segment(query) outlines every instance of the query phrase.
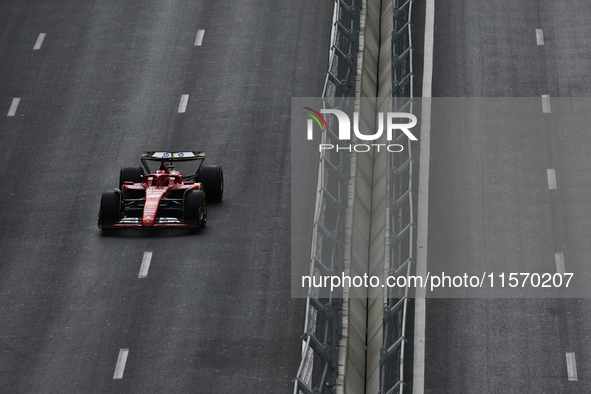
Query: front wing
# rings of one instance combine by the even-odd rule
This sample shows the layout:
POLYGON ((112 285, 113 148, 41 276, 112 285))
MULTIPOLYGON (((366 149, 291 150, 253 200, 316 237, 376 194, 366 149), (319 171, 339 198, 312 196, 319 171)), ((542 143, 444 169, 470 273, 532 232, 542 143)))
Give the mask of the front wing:
POLYGON ((167 228, 175 227, 192 228, 198 228, 200 224, 196 221, 192 221, 180 219, 172 217, 160 217, 156 218, 154 224, 151 226, 142 226, 142 218, 138 217, 127 217, 114 222, 109 222, 99 223, 98 227, 102 229, 119 228, 129 228, 144 229, 167 228))

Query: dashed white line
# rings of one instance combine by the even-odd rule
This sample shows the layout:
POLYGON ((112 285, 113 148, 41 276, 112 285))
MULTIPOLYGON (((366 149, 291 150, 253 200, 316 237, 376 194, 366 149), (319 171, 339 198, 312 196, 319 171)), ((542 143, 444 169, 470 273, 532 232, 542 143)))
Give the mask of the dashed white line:
POLYGON ((181 98, 178 109, 178 113, 185 113, 189 97, 189 95, 187 94, 185 94, 181 96, 181 98))
POLYGON ((542 105, 543 113, 549 113, 551 112, 550 107, 550 99, 549 95, 542 95, 542 105))
POLYGON ((557 186, 555 169, 547 169, 548 187, 551 190, 557 189, 557 186))
POLYGON ((566 355, 567 370, 568 380, 571 381, 578 381, 575 353, 573 352, 567 352, 566 355))
POLYGON ((556 267, 557 273, 564 275, 565 271, 564 257, 562 252, 558 252, 560 253, 555 253, 555 257, 556 267))
POLYGON ((7 115, 9 117, 11 117, 15 115, 20 101, 20 98, 13 98, 12 102, 7 115))
POLYGON ((544 41, 543 30, 541 29, 536 29, 536 41, 538 46, 542 46, 544 45, 544 41))
POLYGON ((46 34, 47 33, 40 33, 34 46, 33 50, 39 50, 41 47, 45 38, 46 34))
POLYGON ((148 273, 153 252, 149 251, 146 251, 143 256, 143 257, 139 273, 138 278, 146 278, 148 273))
POLYGON ((113 377, 113 379, 122 379, 123 377, 125 367, 129 351, 129 349, 123 348, 121 349, 120 349, 118 358, 115 370, 113 377))
POLYGON ((204 36, 205 30, 198 30, 197 33, 195 41, 194 46, 201 46, 204 36))

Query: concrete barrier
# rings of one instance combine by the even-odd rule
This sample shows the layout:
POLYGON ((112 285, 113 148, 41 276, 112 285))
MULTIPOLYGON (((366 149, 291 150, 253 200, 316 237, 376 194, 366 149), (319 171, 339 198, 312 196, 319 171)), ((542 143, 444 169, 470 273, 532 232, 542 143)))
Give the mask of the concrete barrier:
MULTIPOLYGON (((386 243, 388 238, 387 219, 389 174, 387 153, 375 151, 356 155, 352 158, 349 200, 346 228, 345 274, 353 276, 366 274, 378 276, 384 281, 384 274, 388 267, 386 243)), ((367 289, 362 287, 345 290, 343 306, 343 334, 340 344, 338 394, 378 393, 380 387, 379 374, 380 349, 383 343, 383 313, 385 302, 385 290, 381 287, 367 289)), ((361 15, 356 92, 358 98, 379 98, 372 100, 366 99, 356 110, 360 112, 360 130, 376 130, 376 113, 391 111, 392 52, 391 43, 393 0, 364 0, 361 15)), ((385 133, 381 139, 373 143, 387 143, 385 133)))

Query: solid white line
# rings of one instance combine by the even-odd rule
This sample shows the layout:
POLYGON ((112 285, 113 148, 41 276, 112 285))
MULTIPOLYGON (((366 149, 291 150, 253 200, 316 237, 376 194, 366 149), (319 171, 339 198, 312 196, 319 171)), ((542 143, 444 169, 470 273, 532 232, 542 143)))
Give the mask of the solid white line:
POLYGON ((205 30, 198 30, 197 33, 195 41, 194 46, 201 46, 203 41, 204 35, 205 30))
POLYGON ((181 99, 179 104, 178 113, 185 113, 189 97, 189 95, 187 94, 185 94, 181 96, 181 99))
POLYGON ((129 349, 128 349, 122 348, 124 349, 120 349, 118 358, 115 370, 113 377, 113 379, 122 379, 124 372, 125 367, 129 351, 129 349))
POLYGON ((573 352, 567 352, 566 355, 567 370, 568 380, 571 381, 576 381, 578 380, 577 373, 576 362, 575 353, 573 352))
POLYGON ((549 113, 551 112, 550 107, 550 99, 549 95, 542 95, 542 105, 543 113, 549 113))
MULTIPOLYGON (((430 157, 430 132, 433 65, 434 27, 434 16, 435 0, 426 0, 426 7, 424 42, 424 51, 422 93, 422 104, 420 144, 418 199, 417 246, 416 275, 425 277, 427 270, 428 208, 429 175, 430 157)), ((426 296, 426 288, 420 287, 416 289, 415 308, 413 374, 413 394, 424 394, 425 362, 426 296)))
POLYGON ((432 85, 433 63, 434 28, 434 14, 435 0, 427 0, 426 5, 426 14, 424 44, 424 65, 422 93, 423 98, 432 96, 432 85))
POLYGON ((39 50, 41 47, 45 38, 46 34, 47 33, 40 33, 36 42, 34 46, 33 50, 39 50))
POLYGON ((143 257, 139 273, 138 278, 146 278, 148 273, 153 252, 149 251, 146 251, 143 256, 143 257))
POLYGON ((547 169, 548 187, 551 190, 557 189, 557 185, 555 169, 547 169))
POLYGON ((20 98, 13 98, 11 105, 8 112, 7 116, 10 117, 14 116, 17 110, 20 100, 20 98))
POLYGON ((557 273, 564 275, 565 271, 564 257, 562 252, 558 252, 560 253, 555 253, 555 257, 556 267, 557 273))
POLYGON ((544 41, 543 30, 541 29, 536 29, 536 38, 537 44, 538 46, 542 46, 544 45, 544 41))

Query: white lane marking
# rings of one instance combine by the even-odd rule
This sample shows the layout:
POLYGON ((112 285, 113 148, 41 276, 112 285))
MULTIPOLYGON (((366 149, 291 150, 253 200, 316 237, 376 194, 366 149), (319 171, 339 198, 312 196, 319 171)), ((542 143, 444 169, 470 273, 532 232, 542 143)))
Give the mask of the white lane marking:
MULTIPOLYGON (((418 204, 418 222, 417 247, 416 275, 426 276, 427 270, 428 208, 429 175, 430 157, 430 131, 433 64, 434 28, 434 16, 435 0, 426 0, 426 9, 424 39, 424 51, 422 93, 422 106, 419 169, 418 204)), ((424 394, 425 366, 426 292, 425 288, 419 287, 416 292, 415 305, 413 373, 413 394, 424 394)))
POLYGON ((543 30, 541 29, 536 29, 536 38, 537 44, 538 46, 542 46, 544 45, 544 41, 543 30))
POLYGON ((194 46, 201 46, 204 36, 205 30, 198 30, 197 33, 195 41, 194 46))
POLYGON ((7 115, 9 117, 11 117, 15 115, 20 101, 20 98, 13 98, 12 102, 7 115))
POLYGON ((33 50, 39 50, 41 47, 45 38, 46 34, 47 33, 40 33, 34 46, 33 50))
POLYGON ((568 380, 571 381, 576 381, 578 380, 577 373, 576 362, 575 353, 573 352, 567 352, 566 355, 567 370, 568 380))
POLYGON ((189 97, 189 95, 187 94, 185 94, 181 96, 181 98, 178 109, 178 113, 185 113, 189 97))
POLYGON ((139 273, 138 278, 146 278, 148 273, 153 252, 149 251, 146 251, 143 256, 143 257, 139 273))
POLYGON ((564 257, 562 252, 558 252, 560 253, 555 253, 555 257, 556 267, 557 273, 564 275, 565 271, 564 257))
POLYGON ((435 0, 427 0, 426 5, 425 27, 424 46, 424 56, 423 87, 423 97, 432 97, 432 85, 433 63, 434 30, 434 14, 435 0))
POLYGON ((548 187, 548 188, 552 190, 557 189, 557 186, 555 169, 547 169, 548 187))
POLYGON ((542 95, 542 105, 543 113, 549 113, 551 112, 550 107, 550 99, 549 95, 542 95))
POLYGON ((123 377, 125 367, 129 351, 129 349, 123 348, 119 351, 118 359, 113 377, 113 379, 122 379, 123 377))

